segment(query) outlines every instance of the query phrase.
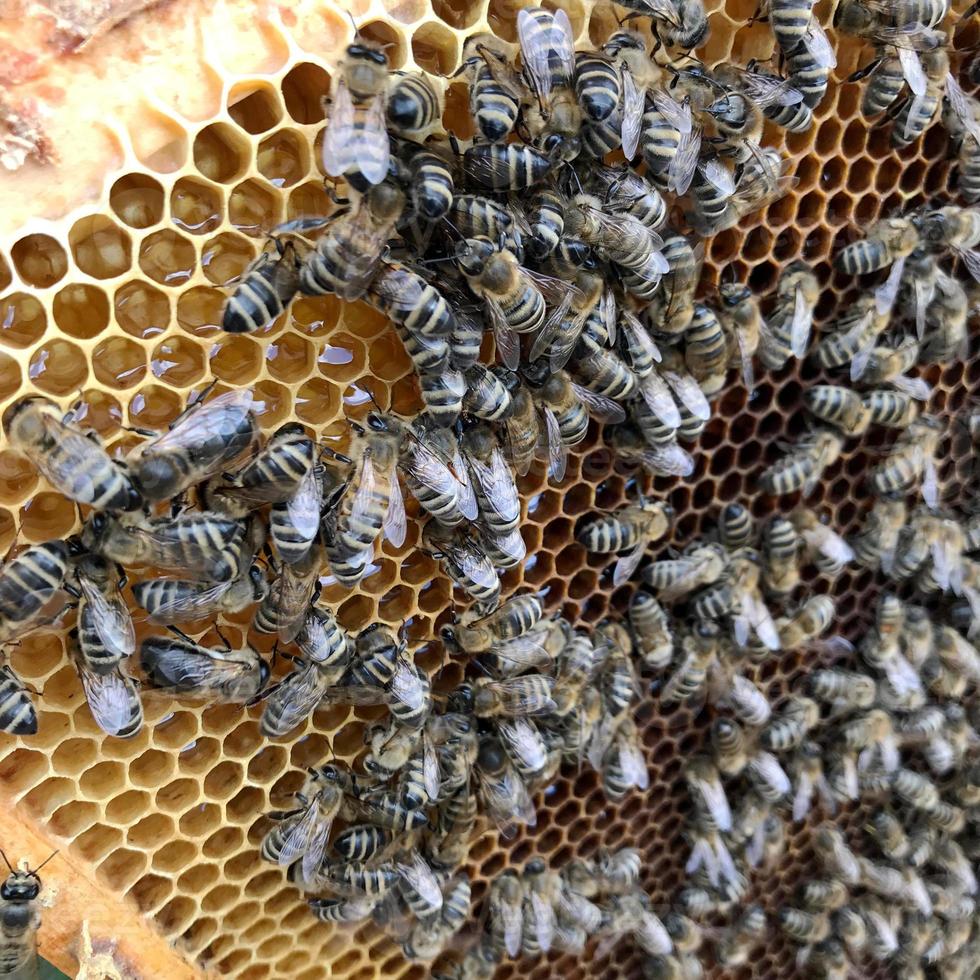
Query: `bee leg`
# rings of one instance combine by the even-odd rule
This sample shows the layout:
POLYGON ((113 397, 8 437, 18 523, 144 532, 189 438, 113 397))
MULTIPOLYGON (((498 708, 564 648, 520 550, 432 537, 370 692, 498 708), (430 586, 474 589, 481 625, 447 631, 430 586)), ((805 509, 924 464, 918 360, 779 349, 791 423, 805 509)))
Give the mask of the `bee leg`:
POLYGON ((62 590, 71 595, 74 599, 79 600, 81 597, 81 592, 76 587, 65 582, 61 585, 62 590))
POLYGON ((857 70, 850 75, 844 80, 847 82, 855 82, 867 77, 875 71, 881 63, 883 59, 879 58, 873 60, 863 68, 857 70))
POLYGON ((171 625, 166 627, 171 632, 186 642, 196 645, 196 642, 185 633, 177 627, 171 625))
POLYGON ((213 623, 213 628, 215 632, 224 644, 226 650, 231 650, 231 646, 224 634, 222 632, 217 622, 213 623))
POLYGON ((149 438, 157 438, 160 434, 158 431, 144 428, 136 427, 122 426, 121 428, 126 431, 149 438))
POLYGON ((117 583, 117 588, 123 591, 128 583, 128 577, 126 572, 122 566, 118 563, 116 563, 116 568, 118 576, 117 583))

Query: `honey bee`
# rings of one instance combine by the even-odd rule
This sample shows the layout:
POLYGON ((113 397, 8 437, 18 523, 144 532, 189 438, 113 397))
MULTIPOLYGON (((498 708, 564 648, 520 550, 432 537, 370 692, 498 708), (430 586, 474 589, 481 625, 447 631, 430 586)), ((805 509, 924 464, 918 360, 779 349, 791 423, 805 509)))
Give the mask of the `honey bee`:
POLYGON ((728 340, 729 366, 740 368, 743 382, 750 393, 754 388, 755 381, 753 359, 758 350, 763 329, 763 320, 757 300, 746 285, 738 283, 722 283, 719 287, 720 306, 718 315, 728 340))
POLYGON ((299 271, 301 263, 293 243, 273 238, 276 255, 264 249, 243 272, 223 309, 221 326, 224 331, 231 333, 253 333, 267 328, 283 313, 299 290, 299 271))
POLYGON ((314 916, 320 921, 330 923, 344 923, 361 921, 370 916, 377 903, 370 899, 341 899, 311 898, 307 902, 314 916))
MULTIPOLYGON (((594 186, 605 205, 615 211, 625 211, 654 231, 663 226, 667 218, 667 206, 661 194, 649 180, 637 174, 626 165, 618 168, 602 166, 595 167, 591 174, 594 186)), ((621 33, 630 34, 634 32, 616 32, 604 48, 608 49, 614 38, 621 33)), ((652 66, 652 62, 643 57, 644 62, 652 66)), ((636 78, 636 72, 631 68, 631 72, 636 78)))
POLYGON ((483 544, 471 535, 463 533, 460 529, 449 531, 430 521, 422 530, 422 541, 433 557, 440 558, 444 572, 461 588, 479 602, 492 609, 499 599, 501 585, 496 569, 487 554, 483 544))
POLYGON ((498 645, 526 636, 542 619, 544 612, 541 598, 533 592, 512 597, 492 612, 484 614, 477 610, 468 610, 458 622, 443 627, 441 633, 444 643, 451 648, 471 655, 488 652, 498 645))
POLYGON ((300 286, 303 293, 309 295, 335 294, 342 299, 351 300, 359 298, 364 294, 377 271, 382 253, 405 207, 405 193, 390 184, 378 184, 369 189, 353 209, 331 219, 324 234, 318 241, 315 249, 306 258, 300 271, 300 286))
POLYGON ((790 939, 799 944, 806 945, 817 943, 827 938, 830 932, 830 921, 824 913, 816 913, 784 905, 779 908, 777 914, 777 920, 782 930, 790 939))
POLYGON ((812 18, 800 42, 790 51, 786 53, 786 68, 791 86, 802 94, 804 104, 812 109, 816 108, 823 100, 826 93, 830 74, 837 64, 836 55, 823 29, 817 21, 812 18))
POLYGON ((482 138, 491 143, 503 142, 514 128, 526 93, 518 74, 510 67, 508 46, 493 34, 481 33, 467 38, 463 50, 463 62, 459 71, 469 82, 469 95, 470 113, 482 138))
MULTIPOLYGON (((918 59, 918 69, 913 69, 915 84, 912 94, 900 103, 895 113, 891 135, 892 145, 900 147, 905 146, 919 138, 931 124, 940 110, 946 86, 946 78, 950 69, 950 58, 943 46, 922 52, 918 59)), ((906 63, 913 63, 911 58, 906 63)))
POLYGON ((0 571, 0 642, 8 642, 25 634, 39 619, 48 603, 62 587, 69 570, 69 548, 65 542, 58 540, 28 547, 4 563, 0 571))
POLYGON ((328 765, 318 769, 309 769, 303 787, 294 795, 298 806, 292 810, 270 812, 268 816, 277 823, 263 838, 261 849, 263 859, 286 867, 300 860, 303 880, 312 881, 324 861, 330 829, 344 802, 344 792, 338 771, 334 766, 328 765))
POLYGON ((869 708, 874 701, 876 692, 874 680, 867 675, 838 668, 828 668, 814 671, 808 678, 808 691, 817 700, 831 704, 836 711, 856 710, 869 708))
POLYGON ((911 218, 897 216, 889 218, 884 218, 872 225, 862 240, 846 246, 837 253, 834 260, 836 266, 849 275, 864 275, 890 265, 902 258, 909 256, 919 243, 920 237, 915 224, 911 218))
POLYGON ((551 713, 557 708, 551 696, 554 679, 540 674, 531 674, 515 678, 500 680, 482 677, 458 689, 454 697, 461 707, 480 718, 518 718, 551 713))
POLYGON ((637 566, 650 543, 664 536, 668 531, 672 514, 671 508, 661 502, 648 502, 641 500, 640 504, 625 507, 613 515, 591 522, 580 530, 578 537, 590 552, 603 553, 628 551, 626 555, 618 559, 613 574, 614 585, 618 586, 627 581, 637 566))
POLYGON ((934 250, 947 249, 962 260, 974 278, 980 277, 979 266, 976 248, 980 243, 980 212, 972 209, 948 206, 935 210, 926 212, 919 220, 919 230, 924 244, 934 250))
POLYGON ((75 426, 76 414, 72 411, 63 417, 54 402, 39 396, 31 396, 15 402, 3 414, 3 425, 13 449, 30 458, 32 463, 51 485, 71 499, 99 510, 120 511, 134 511, 142 507, 142 498, 131 476, 119 463, 111 459, 99 443, 75 426))
POLYGON ((754 948, 763 937, 767 926, 767 921, 765 913, 761 906, 755 905, 747 908, 731 926, 723 930, 716 940, 716 954, 719 964, 726 969, 732 969, 743 965, 748 962, 754 948))
POLYGON ((629 611, 629 621, 635 641, 635 646, 645 666, 657 672, 666 670, 672 658, 674 641, 669 618, 657 600, 646 592, 637 591, 631 599, 629 611))
POLYGON ((832 788, 824 773, 822 749, 815 742, 804 741, 794 754, 791 762, 790 769, 795 785, 792 802, 792 816, 795 823, 803 820, 811 810, 815 798, 819 798, 825 808, 831 813, 836 812, 836 802, 832 788))
POLYGON ((175 637, 153 636, 144 639, 140 648, 140 664, 151 684, 176 696, 199 698, 220 703, 245 703, 255 696, 267 683, 270 672, 268 663, 249 644, 234 650, 226 641, 223 649, 204 647, 175 630, 175 637))
POLYGON ((94 721, 107 734, 121 738, 127 738, 139 733, 143 723, 143 709, 136 683, 118 667, 106 673, 96 673, 85 664, 78 653, 76 642, 71 642, 69 649, 74 659, 85 696, 94 721))
POLYGON ((803 437, 793 446, 788 454, 768 467, 760 477, 760 484, 764 491, 772 495, 781 495, 802 491, 805 497, 814 491, 824 470, 838 459, 843 447, 843 437, 829 430, 815 430, 803 437))
POLYGON ((696 545, 689 553, 679 558, 656 561, 643 570, 644 581, 658 592, 658 597, 664 601, 675 601, 701 587, 712 584, 720 579, 726 570, 728 564, 724 550, 719 544, 696 545))
POLYGON ((826 873, 840 878, 851 885, 857 883, 860 878, 860 867, 857 857, 847 844, 840 830, 831 823, 823 823, 818 827, 814 836, 814 846, 818 860, 826 873))
POLYGON ((473 487, 486 528, 494 535, 505 535, 516 530, 520 521, 520 500, 513 474, 491 429, 485 426, 470 428, 465 432, 461 441, 463 460, 468 469, 473 487))
POLYGON ((886 459, 875 467, 871 475, 871 486, 877 495, 901 491, 906 492, 918 485, 924 501, 931 508, 937 507, 939 500, 938 476, 936 472, 935 454, 943 432, 942 422, 931 416, 922 416, 914 422, 899 436, 886 459))
POLYGON ((874 569, 879 567, 887 574, 892 574, 901 532, 906 523, 907 513, 904 497, 898 494, 887 494, 876 499, 867 517, 861 534, 854 539, 851 543, 855 561, 862 566, 874 569))
POLYGON ((889 319, 888 314, 877 310, 874 298, 860 297, 852 309, 835 323, 836 330, 816 344, 812 356, 822 368, 839 367, 850 363, 851 380, 857 380, 862 373, 878 336, 887 327, 889 319))
POLYGON ((854 559, 853 551, 844 540, 825 524, 821 522, 818 516, 808 508, 799 508, 790 515, 791 522, 802 539, 809 554, 814 555, 819 553, 836 562, 848 563, 854 559))
POLYGON ((708 621, 699 621, 692 630, 684 634, 680 641, 680 658, 677 668, 662 689, 661 699, 665 704, 687 701, 702 695, 706 687, 708 670, 715 661, 718 652, 720 629, 715 623, 708 621))
POLYGON ((461 929, 469 914, 471 887, 468 878, 464 877, 447 884, 443 890, 442 906, 438 913, 433 913, 415 926, 407 939, 402 942, 402 950, 407 959, 414 961, 429 961, 436 958, 447 946, 454 935, 461 929))
POLYGON ((845 435, 852 437, 860 436, 868 427, 872 420, 871 414, 860 394, 847 388, 834 385, 816 385, 807 389, 804 395, 805 404, 809 411, 822 420, 834 425, 845 435))
POLYGON ((328 122, 322 145, 322 160, 325 173, 335 177, 345 177, 353 188, 363 193, 373 185, 379 185, 388 174, 390 153, 385 114, 385 97, 388 84, 388 60, 381 45, 359 36, 348 47, 339 65, 331 97, 328 122))
POLYGON ((230 519, 216 513, 184 511, 175 517, 122 519, 100 513, 94 514, 85 525, 81 538, 83 546, 89 551, 125 566, 152 566, 156 568, 182 572, 190 577, 218 583, 229 582, 238 577, 252 530, 247 522, 230 519))
POLYGON ((741 877, 725 841, 718 829, 710 820, 700 817, 689 824, 684 833, 691 845, 691 854, 685 865, 685 872, 697 881, 706 882, 712 889, 720 891, 726 888, 738 889, 741 877))
POLYGON ((255 612, 252 625, 258 633, 275 633, 284 642, 293 642, 306 624, 306 614, 316 587, 323 560, 323 548, 318 544, 310 548, 302 559, 291 564, 283 563, 279 566, 278 574, 255 612))
POLYGON ((505 837, 513 836, 515 825, 535 826, 536 821, 535 809, 525 784, 510 762, 499 740, 489 736, 482 736, 474 770, 476 777, 478 796, 487 814, 505 837))
POLYGON ((573 32, 566 12, 559 8, 553 12, 540 8, 530 8, 518 12, 517 25, 525 78, 535 98, 525 114, 524 123, 535 142, 556 159, 569 160, 578 155, 578 135, 582 122, 582 113, 575 92, 576 69, 573 32))
MULTIPOLYGON (((112 571, 108 563, 96 556, 86 555, 80 557, 73 566, 74 577, 78 584, 78 649, 83 661, 89 669, 96 673, 108 673, 135 651, 135 633, 131 616, 120 590, 126 586, 125 574, 119 574, 118 582, 113 580, 112 571)), ((75 591, 68 585, 65 591, 75 591)))
POLYGON ((762 745, 774 751, 783 752, 797 747, 802 744, 807 735, 820 722, 820 710, 817 702, 805 697, 793 696, 784 705, 780 714, 760 735, 760 741, 762 745))
POLYGON ((801 260, 787 266, 780 276, 776 292, 776 306, 766 321, 760 340, 760 356, 764 365, 772 369, 782 368, 791 355, 800 358, 805 356, 811 335, 814 308, 820 296, 819 282, 810 267, 801 260))
MULTIPOLYGON (((610 800, 619 800, 633 788, 645 791, 649 786, 649 776, 637 728, 631 718, 627 717, 620 721, 597 767, 602 773, 604 791, 610 800)), ((590 751, 594 760, 598 753, 590 751)))
POLYGON ((0 887, 0 970, 4 976, 29 978, 38 975, 39 967, 36 935, 41 923, 40 902, 41 880, 38 873, 58 851, 53 853, 35 869, 20 870, 11 866, 5 854, 0 850, 0 854, 10 873, 0 887))
POLYGON ((9 664, 3 664, 0 668, 0 731, 15 735, 32 735, 38 732, 38 721, 36 710, 27 687, 9 664))

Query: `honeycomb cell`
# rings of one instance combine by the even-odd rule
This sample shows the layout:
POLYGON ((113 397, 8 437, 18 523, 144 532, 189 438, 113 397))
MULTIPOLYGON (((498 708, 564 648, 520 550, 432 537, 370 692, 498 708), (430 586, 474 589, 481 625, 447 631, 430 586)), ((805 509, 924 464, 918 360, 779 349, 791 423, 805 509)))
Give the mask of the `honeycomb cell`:
POLYGON ((151 227, 162 220, 164 211, 165 199, 163 186, 154 178, 145 174, 134 173, 124 175, 115 181, 110 191, 109 201, 111 209, 122 222, 131 228, 142 229, 151 227))
POLYGON ((405 37, 391 25, 379 20, 375 20, 368 23, 359 25, 358 29, 361 36, 384 47, 391 68, 397 70, 404 67, 407 55, 405 37))
POLYGON ((295 122, 306 125, 318 123, 324 119, 323 98, 328 95, 330 87, 330 76, 321 66, 307 62, 300 62, 292 67, 283 78, 281 85, 281 91, 287 113, 295 122))
POLYGON ((53 237, 43 234, 33 234, 20 239, 12 246, 10 254, 15 271, 24 284, 31 287, 42 289, 52 286, 63 278, 67 271, 67 255, 62 244, 53 237))
POLYGON ((260 173, 275 187, 290 187, 302 180, 309 171, 311 164, 308 142, 306 138, 296 131, 283 129, 265 138, 259 145, 256 155, 256 166, 260 173))
POLYGON ((34 352, 29 363, 28 374, 32 382, 45 393, 56 396, 63 396, 79 390, 83 385, 88 375, 88 365, 84 354, 78 346, 65 340, 54 339, 45 343, 34 352))
POLYGON ((171 221, 180 229, 191 234, 207 234, 219 226, 221 222, 223 209, 223 195, 220 188, 204 181, 189 177, 183 177, 175 183, 170 196, 170 211, 171 221))
POLYGON ((91 215, 74 222, 68 234, 69 244, 75 263, 81 271, 97 279, 108 279, 122 275, 130 268, 132 248, 129 234, 105 215, 91 215))
POLYGON ((211 371, 214 377, 238 384, 251 382, 258 374, 262 364, 262 348, 257 342, 244 335, 223 335, 223 339, 219 340, 211 349, 209 354, 211 371))
POLYGON ((191 241, 174 231, 167 229, 151 234, 141 242, 139 254, 139 266, 148 277, 158 283, 169 286, 179 285, 187 281, 193 273, 196 262, 195 248, 191 241))
POLYGON ((73 505, 60 494, 47 492, 36 493, 20 510, 20 531, 29 541, 43 541, 67 536, 75 525, 76 515, 73 505))
POLYGON ((269 233, 270 229, 281 221, 281 201, 268 186, 252 178, 237 185, 231 192, 228 202, 228 221, 240 232, 255 237, 264 237, 269 233))
POLYGON ((27 497, 37 485, 38 480, 36 471, 27 458, 17 453, 5 449, 0 454, 0 503, 9 504, 16 504, 27 497))
POLYGON ((205 353, 200 346, 187 338, 176 336, 163 341, 154 348, 151 357, 150 364, 153 375, 164 382, 180 387, 188 387, 203 378, 205 371, 205 353))
POLYGON ((80 339, 91 339, 103 331, 109 325, 109 301, 105 293, 97 287, 85 284, 68 285, 56 294, 53 301, 53 310, 55 322, 59 329, 71 336, 80 339))
POLYGON ((418 66, 431 74, 444 76, 450 74, 455 68, 458 62, 458 43, 454 34, 438 23, 431 22, 422 25, 413 32, 412 39, 413 58, 418 66))
POLYGON ((273 86, 260 82, 248 82, 233 87, 229 95, 228 114, 246 133, 259 134, 266 132, 276 126, 282 117, 282 102, 273 86))
POLYGON ((110 337, 98 344, 92 353, 92 367, 97 379, 111 389, 128 389, 140 383, 145 376, 147 368, 146 350, 135 341, 122 337, 110 337))
POLYGON ((0 303, 0 343, 15 348, 22 348, 31 346, 40 339, 44 332, 47 320, 44 308, 35 297, 25 293, 16 293, 6 296, 0 303))

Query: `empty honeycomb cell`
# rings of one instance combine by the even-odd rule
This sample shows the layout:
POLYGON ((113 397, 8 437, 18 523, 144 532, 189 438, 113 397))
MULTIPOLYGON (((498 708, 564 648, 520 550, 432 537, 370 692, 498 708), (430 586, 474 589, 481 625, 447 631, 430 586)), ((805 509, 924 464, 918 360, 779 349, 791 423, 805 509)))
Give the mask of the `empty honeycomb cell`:
POLYGON ((152 850, 158 847, 161 843, 174 835, 174 821, 166 815, 151 813, 129 827, 126 833, 126 840, 131 847, 143 850, 152 850))
POLYGON ((157 914, 157 921, 164 934, 172 935, 182 932, 191 922, 197 911, 197 905, 191 898, 179 896, 174 898, 159 910, 157 914))
POLYGON ((34 489, 37 485, 38 481, 36 470, 27 458, 20 454, 5 450, 0 453, 0 502, 8 504, 16 504, 25 499, 34 489))
POLYGON ((197 774, 207 772, 219 757, 221 753, 221 746, 217 739, 211 738, 198 738, 182 748, 178 758, 178 765, 182 773, 197 774))
POLYGON ((186 778, 179 778, 159 789, 155 795, 156 808, 172 813, 184 812, 188 805, 197 800, 199 795, 199 789, 197 784, 194 780, 186 778))
POLYGON ((202 128, 195 137, 193 147, 193 158, 196 169, 205 177, 219 183, 230 183, 238 179, 247 169, 251 156, 251 150, 247 136, 227 123, 217 122, 202 128))
POLYGON ((454 34, 439 23, 431 22, 421 25, 412 34, 412 50, 415 63, 424 70, 436 75, 446 76, 454 71, 458 63, 458 43, 454 34))
POLYGON ((281 200, 268 185, 255 179, 249 179, 233 187, 228 200, 228 220, 238 231, 253 237, 266 237, 272 228, 283 220, 281 200))
POLYGON ((164 229, 148 236, 141 242, 139 252, 139 266, 148 277, 158 283, 170 286, 177 286, 187 281, 193 273, 196 262, 195 248, 190 240, 170 229, 164 229))
POLYGON ((133 823, 141 813, 145 812, 149 804, 149 795, 141 791, 130 790, 115 797, 107 805, 105 809, 105 817, 108 822, 124 826, 133 823))
POLYGON ((206 278, 217 285, 227 285, 241 276, 256 256, 255 245, 247 238, 237 234, 226 232, 218 235, 204 244, 201 253, 201 266, 206 278))
POLYGON ((167 901, 173 891, 173 883, 169 878, 154 874, 149 874, 144 876, 131 887, 130 894, 140 909, 146 913, 153 912, 167 901))
POLYGON ((122 843, 123 833, 117 829, 95 824, 87 830, 80 832, 73 843, 85 859, 94 864, 99 861, 122 843))
POLYGON ((24 808, 37 818, 48 820, 58 808, 75 799, 75 793, 73 789, 74 781, 66 778, 50 777, 30 791, 22 798, 21 802, 24 808))
POLYGON ((256 152, 256 166, 260 173, 273 185, 280 188, 293 186, 305 177, 311 166, 308 138, 293 130, 283 129, 263 139, 256 152))
POLYGON ((287 113, 295 122, 306 125, 321 122, 324 118, 322 99, 329 94, 330 78, 324 67, 308 62, 300 62, 291 68, 282 79, 280 89, 287 113))
POLYGON ((29 347, 38 341, 43 334, 46 326, 46 315, 43 307, 35 297, 25 293, 15 293, 6 296, 0 303, 0 343, 10 347, 19 348, 29 347))
POLYGON ((260 813, 266 801, 266 793, 254 786, 245 786, 232 796, 228 801, 225 807, 226 819, 235 823, 244 825, 251 823, 257 813, 260 813))
POLYGON ((183 406, 177 394, 169 389, 158 385, 148 385, 142 387, 130 400, 127 412, 129 420, 133 425, 144 429, 161 431, 180 414, 183 406))
POLYGON ((216 378, 239 384, 247 384, 257 376, 262 366, 262 349, 258 343, 247 337, 239 335, 224 335, 222 339, 214 345, 209 353, 211 374, 216 378))
POLYGON ((902 171, 900 179, 900 186, 905 190, 911 193, 916 191, 922 184, 925 172, 925 165, 923 161, 919 160, 915 160, 906 165, 902 171))
POLYGON ((188 338, 176 336, 163 341, 154 348, 151 355, 150 364, 153 375, 164 382, 180 387, 185 387, 195 384, 205 376, 206 352, 197 344, 188 338))
POLYGON ((207 234, 220 225, 222 219, 223 197, 220 187, 193 178, 183 177, 176 182, 170 194, 170 218, 178 228, 191 234, 207 234))
POLYGON ((279 94, 272 85, 262 82, 245 82, 232 87, 228 99, 228 113, 238 126, 250 134, 260 134, 266 132, 276 126, 282 117, 283 108, 279 94))
POLYGON ((369 362, 373 375, 383 381, 394 381, 412 371, 411 362, 403 346, 397 336, 382 337, 372 342, 369 352, 369 362))
POLYGON ((296 383, 308 376, 314 368, 315 360, 315 352, 312 344, 293 334, 285 334, 275 342, 268 345, 265 352, 267 368, 271 375, 284 383, 296 383))
POLYGON ((148 228, 160 222, 163 218, 165 199, 163 186, 154 178, 146 174, 133 173, 123 175, 114 182, 110 191, 109 204, 116 216, 127 226, 138 229, 148 228))
POLYGON ((10 254, 13 265, 19 277, 25 285, 40 289, 52 286, 61 280, 67 272, 68 265, 66 252, 62 244, 53 237, 43 234, 33 234, 20 239, 12 246, 10 254))
POLYGON ((110 337, 98 344, 92 354, 92 366, 95 375, 100 382, 111 388, 127 389, 139 384, 147 373, 147 359, 145 349, 134 340, 122 337, 110 337))

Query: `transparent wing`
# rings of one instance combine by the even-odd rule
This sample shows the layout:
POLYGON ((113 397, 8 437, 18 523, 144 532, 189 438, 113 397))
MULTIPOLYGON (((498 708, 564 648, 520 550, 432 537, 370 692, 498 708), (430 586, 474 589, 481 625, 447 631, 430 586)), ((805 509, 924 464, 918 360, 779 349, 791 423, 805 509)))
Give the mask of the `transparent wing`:
POLYGON ((559 483, 564 479, 567 465, 567 450, 563 443, 557 418, 552 410, 545 405, 541 410, 545 420, 545 433, 546 437, 549 467, 549 474, 554 481, 559 483))
POLYGON ((619 755, 619 764, 624 775, 633 786, 641 790, 646 790, 649 786, 649 775, 644 757, 638 745, 629 739, 621 736, 617 740, 617 747, 619 755))
POLYGON ((302 480, 296 492, 287 502, 285 506, 292 526, 306 540, 311 541, 318 531, 323 500, 321 475, 317 471, 317 466, 311 466, 302 480))
POLYGON ((345 83, 340 82, 332 100, 329 120, 325 130, 322 145, 322 160, 325 172, 332 176, 341 176, 352 167, 354 156, 352 149, 354 135, 355 107, 345 83))
POLYGON ((877 312, 882 315, 889 313, 894 305, 902 278, 905 265, 905 258, 903 257, 893 263, 886 282, 875 289, 874 295, 877 312))
POLYGON ((499 304, 493 299, 485 296, 485 307, 488 314, 495 339, 497 351, 504 365, 512 370, 516 370, 520 363, 521 358, 520 341, 516 334, 508 323, 499 304))
POLYGON ((169 431, 141 447, 141 456, 157 452, 180 450, 190 445, 199 445, 210 438, 236 428, 250 411, 254 397, 251 389, 237 389, 220 395, 192 410, 169 431))
POLYGON ((759 640, 770 650, 778 650, 781 646, 777 627, 768 608, 762 598, 753 591, 742 590, 741 603, 742 614, 751 626, 759 640))
POLYGON ((438 800, 441 781, 441 776, 438 756, 435 746, 424 730, 421 737, 423 784, 430 800, 438 800))
POLYGON ((617 560, 613 573, 613 585, 618 587, 626 583, 639 564, 645 552, 647 541, 641 540, 631 551, 617 560))
POLYGON ((452 560, 464 575, 485 589, 493 589, 498 583, 498 577, 495 570, 485 556, 476 554, 468 549, 460 548, 453 548, 451 554, 452 560))
POLYGON ((742 327, 737 327, 733 330, 738 350, 743 382, 746 388, 750 393, 754 391, 754 381, 755 383, 753 356, 750 339, 742 327))
POLYGON ((622 68, 623 100, 623 108, 621 130, 621 141, 624 154, 627 160, 632 160, 636 155, 640 139, 645 102, 645 90, 637 86, 632 74, 624 64, 622 68))
POLYGON ((781 106, 791 106, 802 102, 804 96, 786 80, 774 78, 752 72, 743 72, 741 78, 743 91, 762 108, 776 105, 781 106))
POLYGON ((328 689, 326 673, 316 664, 311 662, 294 670, 270 691, 263 710, 263 725, 271 727, 279 734, 286 734, 300 725, 309 717, 326 694, 328 689))
POLYGON ((625 409, 612 399, 597 393, 586 387, 573 383, 570 386, 575 394, 588 410, 591 416, 601 421, 614 423, 624 421, 626 417, 625 409))
POLYGON ((665 118, 669 124, 679 131, 682 135, 689 134, 692 130, 692 118, 689 104, 678 102, 665 91, 657 89, 650 94, 657 109, 665 118))
POLYGON ((570 82, 575 76, 574 34, 570 20, 566 11, 558 7, 553 13, 554 23, 562 35, 561 41, 555 52, 562 65, 566 79, 570 82))
POLYGON ((829 558, 837 562, 848 563, 854 560, 854 552, 842 537, 825 525, 821 525, 817 531, 803 531, 804 536, 810 546, 818 550, 829 558))
POLYGON ((396 472, 392 472, 389 487, 389 502, 383 525, 384 531, 389 541, 396 547, 400 547, 404 544, 407 533, 407 519, 400 482, 396 472))
POLYGON ((623 333, 624 341, 628 347, 636 347, 647 357, 658 364, 662 359, 661 352, 642 323, 630 311, 623 309, 620 318, 620 326, 623 333))
POLYGON ((980 253, 970 249, 956 249, 956 254, 963 262, 964 266, 974 280, 980 282, 980 253))
POLYGON ((813 312, 806 300, 803 289, 797 287, 795 296, 793 317, 790 328, 790 346, 793 353, 796 357, 801 358, 805 356, 813 321, 813 312))
POLYGON ((736 184, 732 173, 719 161, 715 159, 709 159, 700 164, 700 169, 704 179, 722 193, 729 196, 733 195, 736 190, 736 184))
POLYGON ((661 372, 664 378, 687 409, 697 418, 704 421, 709 421, 711 414, 710 404, 694 378, 691 375, 670 370, 665 370, 661 372))
POLYGON ((811 22, 804 37, 804 43, 818 67, 832 69, 836 67, 837 61, 833 47, 822 27, 814 18, 811 22))
POLYGON ((131 616, 125 603, 121 597, 117 600, 110 600, 84 576, 78 576, 83 594, 91 609, 93 623, 100 639, 108 651, 119 657, 127 657, 135 651, 135 632, 131 616))
POLYGON ((471 460, 474 476, 478 479, 484 500, 491 510, 505 522, 512 522, 520 517, 520 501, 511 470, 501 450, 497 446, 492 452, 489 466, 476 459, 471 460))
POLYGON ((179 591, 175 599, 157 606, 149 617, 152 622, 166 625, 176 622, 195 618, 213 610, 232 585, 233 581, 223 582, 209 587, 202 583, 191 581, 183 584, 189 587, 179 591))
MULTIPOLYGON (((314 800, 299 814, 294 818, 290 818, 290 825, 282 836, 282 843, 277 862, 282 866, 287 866, 306 854, 308 850, 322 840, 320 855, 321 860, 325 849, 327 835, 331 824, 326 824, 327 834, 323 832, 323 822, 320 818, 320 810, 318 802, 314 800)), ((318 870, 315 866, 312 871, 318 870)))
POLYGON ((693 459, 676 441, 653 448, 649 448, 641 452, 639 456, 641 463, 651 471, 663 476, 686 476, 692 474, 694 467, 693 459))
POLYGON ((459 481, 443 460, 433 452, 422 442, 417 442, 407 453, 402 463, 403 468, 407 475, 434 493, 447 497, 458 497, 459 481))
POLYGON ((512 757, 520 760, 522 772, 539 772, 544 769, 547 761, 547 749, 536 726, 531 722, 523 718, 500 720, 496 727, 502 742, 507 746, 512 757))
POLYGON ((556 924, 556 913, 549 900, 533 891, 532 890, 528 896, 531 912, 532 925, 540 949, 544 952, 548 952, 553 942, 556 924))
MULTIPOLYGON (((103 448, 81 432, 64 425, 58 419, 44 417, 43 424, 47 437, 63 451, 56 453, 33 454, 32 461, 54 487, 69 487, 75 485, 79 477, 83 463, 96 458, 110 459, 103 448)), ((96 497, 94 486, 89 482, 91 490, 90 500, 96 497)))
POLYGON ((792 803, 792 815, 794 822, 802 821, 810 810, 814 789, 813 779, 804 768, 797 777, 797 784, 792 803))
POLYGON ((518 12, 517 23, 522 62, 532 87, 542 102, 546 101, 551 91, 552 76, 550 68, 551 48, 546 42, 551 32, 541 26, 530 10, 524 8, 518 12))
POLYGON ((426 861, 417 851, 413 851, 410 857, 410 863, 398 862, 396 866, 399 873, 405 881, 422 899, 433 913, 443 908, 443 896, 438 880, 426 861))
POLYGON ((682 420, 669 386, 657 372, 653 371, 646 377, 640 380, 639 389, 644 400, 652 412, 664 425, 674 429, 679 428, 682 420))
POLYGON ((550 657, 547 651, 535 634, 530 633, 494 645, 492 653, 496 658, 524 668, 540 666, 550 661, 550 657))
POLYGON ((682 133, 677 150, 668 167, 668 188, 673 190, 679 196, 686 194, 697 170, 698 157, 700 151, 702 134, 700 126, 692 127, 687 133, 682 133))
POLYGON ((454 451, 453 462, 453 467, 458 483, 457 495, 459 509, 468 520, 475 520, 479 512, 479 508, 474 488, 471 481, 468 464, 463 458, 458 446, 454 451))
POLYGON ((424 705, 428 693, 418 674, 413 666, 404 661, 400 661, 387 687, 387 692, 393 699, 416 711, 424 705))
POLYGON ((980 146, 980 127, 969 101, 966 95, 953 74, 946 74, 945 92, 946 98, 953 112, 957 115, 965 129, 980 146))
MULTIPOLYGON (((905 80, 909 88, 916 97, 920 98, 926 93, 927 85, 927 80, 917 53, 909 48, 899 46, 897 53, 905 80)), ((914 111, 910 113, 910 118, 914 115, 914 111)))
POLYGON ((114 736, 125 730, 132 728, 137 719, 138 723, 132 734, 142 725, 142 709, 136 684, 117 669, 107 674, 96 674, 79 663, 78 669, 86 699, 95 722, 106 733, 114 736))

